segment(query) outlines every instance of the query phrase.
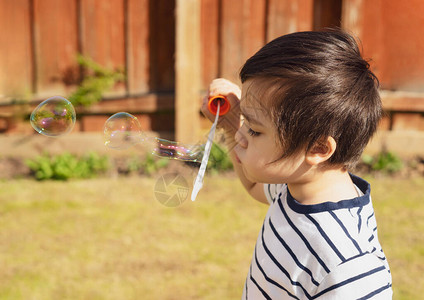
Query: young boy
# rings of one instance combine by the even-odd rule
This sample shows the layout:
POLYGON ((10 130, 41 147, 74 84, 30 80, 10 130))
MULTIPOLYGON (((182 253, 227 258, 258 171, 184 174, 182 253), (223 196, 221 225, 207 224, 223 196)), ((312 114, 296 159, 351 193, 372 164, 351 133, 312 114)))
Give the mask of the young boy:
MULTIPOLYGON (((377 227, 370 195, 370 186, 366 181, 347 172, 358 159, 376 129, 382 114, 382 107, 378 91, 378 81, 361 56, 354 38, 342 31, 322 32, 302 32, 285 35, 268 43, 246 62, 240 73, 242 89, 224 79, 216 79, 211 83, 208 96, 225 95, 231 104, 231 111, 221 118, 220 126, 225 129, 235 170, 245 188, 254 199, 271 204, 257 240, 243 293, 243 299, 392 299, 391 276, 388 264, 377 237, 377 227)), ((215 118, 206 110, 207 96, 201 109, 209 119, 215 118)))

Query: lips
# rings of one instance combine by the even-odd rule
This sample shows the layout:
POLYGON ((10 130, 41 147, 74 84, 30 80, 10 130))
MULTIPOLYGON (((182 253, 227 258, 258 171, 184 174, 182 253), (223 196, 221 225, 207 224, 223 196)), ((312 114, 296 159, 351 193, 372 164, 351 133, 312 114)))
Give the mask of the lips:
POLYGON ((235 153, 234 152, 235 159, 240 165, 241 163, 241 162, 237 154, 235 153))

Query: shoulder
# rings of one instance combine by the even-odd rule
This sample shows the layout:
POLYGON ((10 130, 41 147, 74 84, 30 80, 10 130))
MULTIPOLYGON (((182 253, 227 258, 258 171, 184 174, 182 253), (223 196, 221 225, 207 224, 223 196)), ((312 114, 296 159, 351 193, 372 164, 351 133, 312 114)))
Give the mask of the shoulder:
POLYGON ((347 295, 353 299, 392 299, 392 283, 390 271, 384 263, 377 257, 369 253, 363 253, 347 260, 335 267, 331 271, 321 282, 315 293, 314 298, 325 299, 338 299, 347 295))

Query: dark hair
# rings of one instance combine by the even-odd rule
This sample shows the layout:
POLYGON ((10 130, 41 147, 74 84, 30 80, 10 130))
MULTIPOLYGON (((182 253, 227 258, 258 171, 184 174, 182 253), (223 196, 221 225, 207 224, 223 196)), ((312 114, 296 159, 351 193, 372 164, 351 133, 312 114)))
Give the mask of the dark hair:
POLYGON ((379 83, 375 75, 370 71, 368 62, 362 59, 357 43, 351 35, 340 30, 317 32, 301 32, 289 34, 275 39, 267 44, 246 61, 240 72, 241 81, 263 79, 260 84, 268 97, 268 111, 277 128, 279 138, 284 150, 283 157, 287 157, 303 147, 308 150, 323 138, 330 136, 334 138, 337 144, 336 150, 328 162, 332 164, 341 164, 348 166, 355 164, 370 139, 376 130, 382 114, 382 106, 378 90, 379 83))

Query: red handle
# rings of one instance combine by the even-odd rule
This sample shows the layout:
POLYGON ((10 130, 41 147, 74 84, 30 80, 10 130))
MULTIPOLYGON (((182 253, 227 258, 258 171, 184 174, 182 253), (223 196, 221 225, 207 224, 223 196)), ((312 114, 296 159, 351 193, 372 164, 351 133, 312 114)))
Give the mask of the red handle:
POLYGON ((227 98, 223 96, 219 95, 218 96, 214 96, 209 98, 208 105, 208 109, 212 114, 216 115, 218 106, 218 104, 220 105, 220 109, 219 116, 225 115, 229 111, 231 106, 227 98))

